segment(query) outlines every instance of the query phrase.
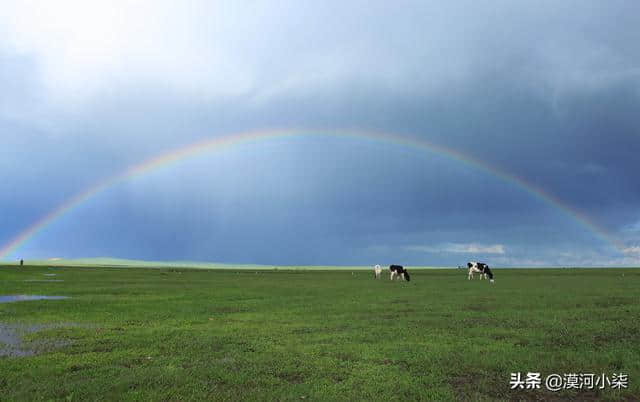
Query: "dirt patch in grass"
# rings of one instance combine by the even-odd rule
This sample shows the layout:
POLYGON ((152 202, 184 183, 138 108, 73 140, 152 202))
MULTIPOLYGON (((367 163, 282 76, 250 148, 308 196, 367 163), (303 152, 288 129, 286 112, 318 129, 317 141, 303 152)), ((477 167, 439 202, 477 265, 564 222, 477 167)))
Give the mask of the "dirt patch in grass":
POLYGON ((505 334, 495 333, 493 334, 489 335, 490 339, 497 340, 503 340, 508 339, 511 337, 505 334))
POLYGON ((401 368, 405 370, 409 368, 409 365, 407 361, 403 360, 399 360, 386 358, 379 363, 386 366, 396 366, 401 368))
POLYGON ((304 382, 304 377, 301 373, 295 372, 284 372, 282 373, 278 373, 276 376, 283 381, 285 381, 291 384, 299 384, 304 382))
POLYGON ((470 375, 457 375, 450 377, 448 382, 452 389, 455 396, 457 400, 467 400, 471 389, 471 385, 475 379, 470 375))
POLYGON ((296 334, 300 335, 305 334, 309 334, 314 332, 314 329, 312 328, 296 328, 291 331, 292 334, 296 334))
POLYGON ((605 331, 601 331, 593 336, 593 343, 598 346, 609 345, 616 343, 623 343, 636 344, 638 339, 640 339, 640 332, 636 328, 629 326, 619 326, 605 331))
POLYGON ((497 320, 495 318, 483 316, 477 316, 473 317, 468 317, 461 320, 460 323, 465 326, 487 326, 491 325, 494 326, 497 324, 497 320))

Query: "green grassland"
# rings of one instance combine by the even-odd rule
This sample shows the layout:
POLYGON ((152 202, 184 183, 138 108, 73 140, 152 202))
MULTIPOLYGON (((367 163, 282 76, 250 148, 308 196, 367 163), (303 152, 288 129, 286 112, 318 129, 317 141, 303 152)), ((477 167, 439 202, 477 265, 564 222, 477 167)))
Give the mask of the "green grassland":
POLYGON ((23 347, 38 349, 34 356, 0 357, 0 400, 135 400, 275 400, 457 400, 538 400, 561 399, 586 400, 638 400, 640 393, 640 269, 496 269, 494 286, 485 281, 468 281, 463 270, 413 270, 411 282, 373 280, 372 272, 353 270, 288 270, 140 268, 16 266, 0 268, 0 295, 30 294, 71 296, 67 300, 27 301, 0 304, 0 322, 5 328, 44 324, 37 330, 22 333, 23 347), (509 390, 511 372, 570 373, 628 373, 628 389, 548 391, 544 390, 509 390), (32 280, 57 280, 63 282, 36 282, 32 280))

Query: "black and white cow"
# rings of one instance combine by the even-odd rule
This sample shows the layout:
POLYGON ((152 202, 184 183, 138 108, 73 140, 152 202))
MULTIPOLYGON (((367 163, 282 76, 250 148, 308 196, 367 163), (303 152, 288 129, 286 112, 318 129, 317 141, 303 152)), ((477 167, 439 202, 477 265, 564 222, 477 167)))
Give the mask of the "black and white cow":
POLYGON ((468 262, 467 267, 468 265, 468 279, 471 280, 474 272, 480 273, 480 279, 485 279, 488 277, 491 283, 494 283, 493 274, 490 268, 486 263, 476 262, 468 262))
POLYGON ((374 278, 379 278, 382 272, 382 269, 380 265, 375 265, 374 268, 374 278))
POLYGON ((390 279, 393 280, 395 275, 396 276, 403 279, 407 281, 410 281, 410 276, 407 270, 402 267, 404 266, 396 265, 390 265, 389 269, 390 271, 390 279))

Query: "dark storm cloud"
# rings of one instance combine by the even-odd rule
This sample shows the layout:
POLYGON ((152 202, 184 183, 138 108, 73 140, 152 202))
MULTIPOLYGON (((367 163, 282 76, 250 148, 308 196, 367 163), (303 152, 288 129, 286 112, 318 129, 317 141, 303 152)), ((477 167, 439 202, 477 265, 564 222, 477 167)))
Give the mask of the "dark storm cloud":
MULTIPOLYGON (((293 4, 279 8, 257 2, 251 9, 224 4, 212 10, 204 3, 174 10, 163 5, 141 30, 123 23, 120 35, 99 36, 112 30, 108 22, 91 14, 68 21, 69 32, 44 19, 35 27, 10 21, 11 40, 2 55, 0 128, 2 132, 3 194, 21 194, 21 198, 3 196, 1 206, 11 211, 0 232, 2 242, 76 192, 131 165, 207 137, 266 128, 340 128, 381 131, 423 139, 461 151, 535 185, 620 236, 633 255, 640 193, 634 171, 640 144, 638 112, 640 101, 640 34, 635 22, 640 6, 626 2, 489 2, 462 2, 447 6, 409 2, 400 4, 357 2, 337 6, 323 3, 310 7, 293 4), (99 51, 87 41, 94 37, 102 39, 99 51), (160 32, 175 33, 155 42, 160 32), (206 23, 209 14, 218 23, 206 23)), ((394 146, 312 138, 244 147, 167 169, 162 175, 131 181, 100 195, 35 240, 24 250, 43 257, 57 250, 72 256, 104 254, 156 259, 192 259, 268 263, 368 263, 371 258, 401 258, 413 264, 450 264, 487 250, 505 251, 483 254, 504 265, 584 263, 584 250, 598 250, 590 259, 629 264, 569 216, 514 185, 442 156, 394 146)))

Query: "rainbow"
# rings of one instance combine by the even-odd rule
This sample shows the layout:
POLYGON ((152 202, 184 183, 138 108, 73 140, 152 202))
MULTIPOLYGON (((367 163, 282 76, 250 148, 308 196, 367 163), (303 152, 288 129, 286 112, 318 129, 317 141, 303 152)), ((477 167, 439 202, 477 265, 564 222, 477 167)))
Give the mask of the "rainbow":
POLYGON ((44 229, 96 195, 123 181, 149 173, 161 167, 165 167, 206 152, 218 151, 245 143, 249 143, 277 138, 305 136, 329 136, 339 138, 350 138, 398 145, 441 155, 490 174, 525 191, 540 200, 563 212, 601 240, 621 251, 622 245, 602 228, 580 212, 561 201, 556 197, 519 177, 456 150, 421 139, 379 132, 348 130, 313 130, 284 129, 280 130, 266 130, 237 133, 209 138, 148 159, 138 164, 129 167, 79 192, 19 233, 0 249, 0 259, 8 256, 44 229))

